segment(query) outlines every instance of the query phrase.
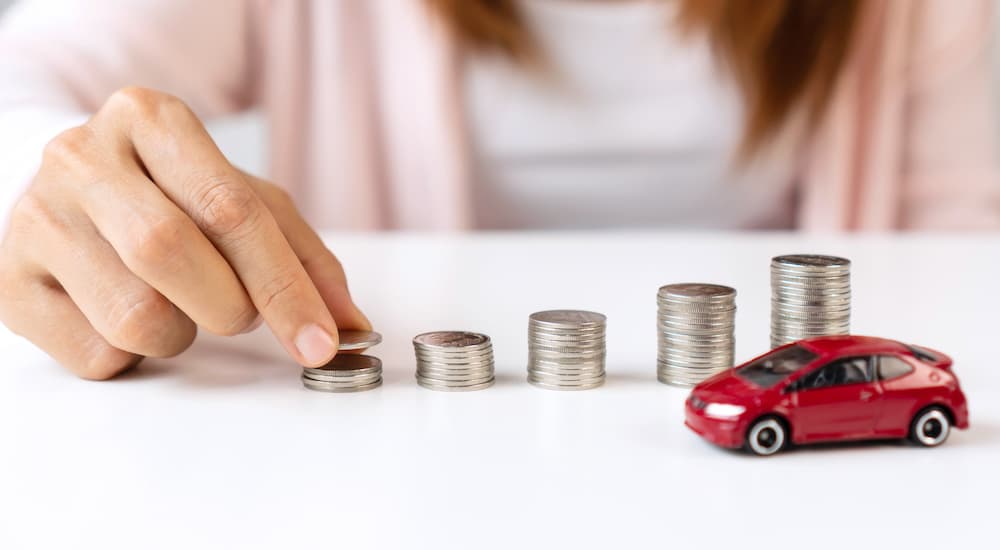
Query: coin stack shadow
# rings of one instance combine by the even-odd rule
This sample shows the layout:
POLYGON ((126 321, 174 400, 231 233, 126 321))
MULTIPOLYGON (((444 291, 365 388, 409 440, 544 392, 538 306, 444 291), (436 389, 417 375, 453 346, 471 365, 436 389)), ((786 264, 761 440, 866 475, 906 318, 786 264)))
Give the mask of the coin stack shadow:
MULTIPOLYGON (((304 368, 301 377, 304 386, 312 390, 336 393, 345 393, 365 391, 379 387, 382 383, 382 362, 376 357, 367 355, 339 353, 327 364, 316 368, 304 368)), ((364 350, 381 342, 382 338, 380 334, 374 331, 344 330, 339 333, 339 351, 364 350)))
POLYGON ((694 283, 664 285, 657 293, 657 322, 658 342, 657 377, 660 382, 678 386, 692 386, 733 366, 735 341, 734 334, 736 304, 735 300, 736 292, 733 288, 721 285, 694 283))
POLYGON ((773 258, 771 264, 772 309, 771 320, 771 344, 772 348, 802 339, 817 336, 849 334, 850 328, 851 290, 850 279, 850 261, 844 258, 819 255, 787 255, 773 258))
POLYGON ((599 313, 569 310, 553 310, 533 313, 529 318, 528 339, 529 354, 528 363, 528 381, 534 385, 547 389, 566 390, 584 390, 601 386, 605 380, 606 336, 606 317, 599 313))
POLYGON ((494 359, 491 340, 488 336, 476 333, 457 331, 440 331, 421 334, 413 339, 417 365, 416 374, 417 383, 424 388, 441 391, 470 391, 484 389, 494 384, 494 359))

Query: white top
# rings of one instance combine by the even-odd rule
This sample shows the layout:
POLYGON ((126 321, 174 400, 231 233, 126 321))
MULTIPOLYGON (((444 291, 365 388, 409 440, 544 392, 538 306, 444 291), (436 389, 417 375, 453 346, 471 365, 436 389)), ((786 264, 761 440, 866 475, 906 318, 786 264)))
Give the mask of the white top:
POLYGON ((742 131, 743 110, 737 87, 720 72, 705 37, 684 37, 670 23, 674 3, 645 0, 615 2, 568 0, 523 0, 520 4, 551 68, 548 75, 533 74, 499 56, 470 56, 465 63, 465 97, 476 166, 475 207, 477 225, 482 228, 678 227, 699 228, 783 228, 792 226, 791 162, 772 163, 733 173, 731 160, 742 131))
POLYGON ((992 236, 853 236, 652 232, 461 235, 326 233, 327 241, 350 269, 352 293, 386 338, 371 353, 384 360, 384 386, 356 394, 324 394, 303 389, 296 368, 265 329, 231 339, 202 334, 192 349, 176 359, 146 361, 136 372, 107 383, 91 383, 74 378, 21 339, 0 337, 0 549, 262 549, 567 549, 748 550, 995 549, 1000 480, 1000 373, 995 342, 996 309, 984 302, 1000 278, 1000 240, 992 236), (763 459, 717 449, 683 426, 683 402, 689 392, 656 382, 655 296, 658 285, 691 280, 725 283, 737 288, 736 354, 741 361, 768 349, 769 257, 802 250, 845 255, 853 261, 855 304, 852 326, 859 332, 928 345, 951 355, 970 404, 972 425, 935 450, 888 443, 810 447, 763 459), (607 315, 607 384, 600 389, 578 392, 544 391, 525 382, 527 317, 533 311, 561 307, 590 309, 607 315), (497 384, 486 390, 462 394, 421 389, 415 382, 412 336, 433 329, 468 329, 490 335, 496 352, 497 384), (421 265, 400 277, 398 266, 421 265))

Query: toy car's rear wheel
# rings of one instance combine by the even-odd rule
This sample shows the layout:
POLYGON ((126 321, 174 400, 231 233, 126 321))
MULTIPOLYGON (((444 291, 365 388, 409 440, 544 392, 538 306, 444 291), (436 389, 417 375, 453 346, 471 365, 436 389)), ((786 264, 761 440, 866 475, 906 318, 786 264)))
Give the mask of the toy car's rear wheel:
POLYGON ((950 419, 943 409, 936 407, 933 407, 923 410, 916 415, 911 425, 910 434, 910 439, 919 445, 927 447, 934 447, 940 445, 945 442, 949 435, 951 430, 951 423, 950 419))
POLYGON ((747 432, 745 445, 748 450, 753 453, 760 456, 767 456, 772 455, 778 452, 785 446, 787 438, 787 431, 784 425, 777 418, 771 417, 767 417, 759 420, 754 423, 747 432))

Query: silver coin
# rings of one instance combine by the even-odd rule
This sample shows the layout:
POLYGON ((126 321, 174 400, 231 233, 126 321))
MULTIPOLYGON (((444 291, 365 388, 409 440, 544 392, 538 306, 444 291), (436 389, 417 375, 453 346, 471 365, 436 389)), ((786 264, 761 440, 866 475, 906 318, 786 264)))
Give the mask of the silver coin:
POLYGON ((704 345, 714 347, 721 344, 725 344, 734 341, 734 335, 731 329, 717 331, 715 332, 708 331, 704 334, 699 333, 683 332, 672 330, 667 330, 661 326, 659 335, 661 343, 669 343, 677 345, 704 345))
POLYGON ((537 387, 549 390, 568 391, 579 391, 593 389, 601 387, 605 383, 604 379, 585 384, 574 385, 558 384, 554 384, 529 378, 529 383, 537 387))
POLYGON ((306 372, 317 371, 321 374, 327 372, 331 372, 354 371, 368 369, 382 369, 382 362, 377 357, 361 354, 338 354, 328 363, 320 367, 308 368, 304 369, 306 372))
POLYGON ((826 270, 838 268, 849 268, 851 264, 850 260, 840 257, 827 255, 807 254, 791 254, 773 257, 771 263, 784 266, 790 266, 795 268, 818 269, 826 270))
POLYGON ((380 376, 376 381, 368 384, 357 386, 344 386, 313 380, 307 377, 303 377, 302 380, 305 387, 311 390, 328 392, 333 393, 349 393, 365 391, 377 388, 382 385, 382 380, 380 376))
POLYGON ((670 379, 688 382, 696 384, 729 369, 686 369, 673 365, 668 366, 664 366, 657 370, 657 379, 670 379))
POLYGON ((414 373, 418 377, 442 380, 454 380, 458 381, 462 380, 490 378, 494 376, 494 369, 488 368, 474 370, 462 371, 453 370, 447 371, 434 370, 432 369, 418 368, 414 373))
POLYGON ((458 354, 439 355, 426 353, 421 350, 417 350, 415 354, 418 364, 435 364, 459 367, 477 364, 492 364, 494 361, 494 356, 491 349, 486 353, 471 353, 466 355, 458 354))
POLYGON ((341 351, 366 349, 382 342, 382 334, 372 331, 356 330, 338 330, 339 344, 338 349, 341 351))
POLYGON ((352 382, 350 381, 365 380, 380 376, 383 370, 379 369, 372 369, 370 370, 363 370, 347 372, 317 371, 309 371, 303 370, 302 375, 318 380, 352 382))
POLYGON ((483 334, 461 331, 436 331, 417 335, 413 340, 413 343, 428 348, 442 348, 449 349, 460 348, 464 349, 471 348, 483 347, 491 343, 489 337, 483 334))
POLYGON ((573 326, 602 325, 606 323, 606 317, 602 314, 588 311, 576 310, 550 310, 533 313, 528 319, 542 325, 573 326))
POLYGON ((351 390, 355 388, 363 388, 378 384, 382 379, 381 375, 367 380, 348 383, 340 382, 333 382, 325 380, 318 380, 314 378, 302 376, 303 385, 310 387, 310 389, 321 387, 329 391, 340 390, 351 390))
POLYGON ((462 366, 480 364, 491 364, 495 361, 492 353, 479 355, 481 354, 463 356, 458 355, 445 357, 439 356, 430 356, 418 351, 415 355, 419 364, 427 363, 434 364, 462 366))
POLYGON ((493 370, 480 371, 460 372, 442 373, 423 370, 419 370, 415 373, 417 378, 422 379, 434 380, 440 383, 452 383, 457 384, 472 381, 480 381, 494 377, 493 370))
POLYGON ((730 301, 736 296, 736 290, 730 287, 716 284, 696 283, 680 283, 661 286, 658 292, 661 296, 668 297, 675 297, 686 300, 709 301, 730 301))
POLYGON ((551 341, 558 342, 562 341, 579 342, 602 342, 605 338, 605 330, 603 326, 598 330, 587 332, 580 330, 550 331, 543 331, 529 325, 529 339, 539 341, 551 341))
POLYGON ((475 384, 465 385, 439 384, 429 380, 417 378, 417 382, 420 386, 434 391, 457 392, 476 391, 488 388, 494 385, 495 379, 492 378, 475 384))

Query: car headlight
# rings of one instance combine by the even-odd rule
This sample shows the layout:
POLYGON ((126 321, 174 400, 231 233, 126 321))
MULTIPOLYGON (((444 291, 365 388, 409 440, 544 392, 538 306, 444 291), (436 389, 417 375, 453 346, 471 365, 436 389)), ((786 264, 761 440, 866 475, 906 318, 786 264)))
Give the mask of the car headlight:
POLYGON ((733 419, 738 417, 746 411, 745 407, 740 405, 720 403, 709 403, 705 408, 705 415, 721 419, 733 419))

